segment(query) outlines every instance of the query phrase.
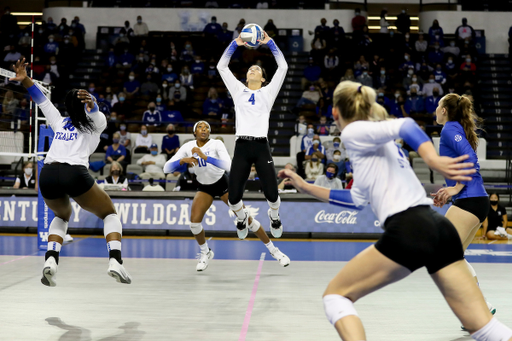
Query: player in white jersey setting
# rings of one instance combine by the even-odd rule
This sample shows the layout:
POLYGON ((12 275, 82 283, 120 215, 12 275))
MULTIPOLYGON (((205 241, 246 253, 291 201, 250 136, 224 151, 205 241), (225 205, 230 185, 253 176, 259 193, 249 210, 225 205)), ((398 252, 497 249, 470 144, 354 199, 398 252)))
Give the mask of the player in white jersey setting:
POLYGON ((217 66, 219 73, 232 96, 235 107, 236 123, 236 142, 233 160, 230 172, 229 187, 229 206, 237 216, 237 232, 240 239, 244 239, 248 233, 248 221, 249 215, 242 202, 243 195, 252 164, 255 164, 256 170, 261 181, 262 189, 270 207, 268 212, 271 232, 276 239, 282 236, 283 228, 279 215, 280 198, 278 194, 278 187, 276 174, 269 144, 267 138, 268 133, 270 112, 286 75, 288 66, 282 53, 274 42, 264 31, 264 38, 261 44, 267 44, 276 60, 278 67, 270 83, 266 87, 262 85, 267 81, 264 69, 257 65, 251 66, 247 73, 247 84, 245 85, 235 78, 228 66, 230 58, 238 46, 245 45, 240 36, 231 43, 223 54, 217 66))
POLYGON ((46 286, 56 286, 55 278, 59 261, 59 254, 68 225, 72 210, 69 198, 71 197, 84 209, 98 216, 104 223, 104 234, 106 238, 109 255, 109 265, 107 273, 121 283, 131 284, 131 277, 122 265, 121 250, 122 226, 110 197, 95 182, 88 172, 88 165, 89 156, 93 153, 100 141, 100 135, 107 125, 105 114, 100 112, 93 96, 84 90, 73 89, 67 93, 65 103, 69 117, 63 117, 55 107, 27 75, 25 58, 13 65, 17 76, 9 80, 20 82, 28 91, 33 100, 37 103, 55 134, 39 177, 39 188, 46 204, 56 214, 49 227, 48 246, 41 281, 46 286))
MULTIPOLYGON (((181 165, 188 164, 190 171, 196 174, 199 187, 192 204, 190 228, 201 249, 196 271, 205 271, 210 261, 214 256, 214 252, 209 248, 201 222, 204 216, 212 204, 215 197, 219 197, 222 201, 228 205, 228 178, 225 172, 230 170, 231 160, 223 141, 210 139, 210 124, 205 121, 199 121, 194 125, 193 130, 196 140, 187 143, 180 147, 179 151, 164 165, 164 173, 171 173, 181 165)), ((249 217, 249 227, 267 247, 271 255, 284 267, 290 265, 290 259, 276 247, 272 243, 258 221, 252 217, 249 217)))
POLYGON ((468 158, 467 154, 456 158, 442 157, 437 154, 431 141, 411 118, 375 122, 372 112, 375 102, 376 95, 374 90, 359 83, 344 81, 334 91, 333 116, 339 128, 354 170, 354 184, 351 190, 332 190, 308 184, 296 174, 288 170, 279 172, 280 178, 290 178, 297 189, 333 204, 353 209, 359 209, 369 203, 385 230, 376 244, 369 247, 349 261, 328 285, 323 298, 325 311, 328 319, 335 327, 343 340, 357 341, 366 340, 366 335, 353 303, 357 300, 387 285, 402 279, 421 267, 425 266, 451 308, 476 341, 503 341, 512 340, 512 330, 492 316, 479 289, 465 263, 460 239, 456 229, 448 219, 431 209, 432 200, 428 198, 420 182, 416 177, 407 160, 394 143, 394 139, 401 138, 417 151, 431 169, 435 169, 449 179, 460 181, 470 181, 475 171, 473 163, 458 163, 468 158))

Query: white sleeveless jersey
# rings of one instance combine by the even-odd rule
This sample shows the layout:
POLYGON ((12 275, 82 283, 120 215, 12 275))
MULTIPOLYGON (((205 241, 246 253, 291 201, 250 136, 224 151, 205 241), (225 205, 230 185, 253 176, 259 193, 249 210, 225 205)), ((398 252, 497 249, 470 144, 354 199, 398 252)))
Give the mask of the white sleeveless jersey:
POLYGON ((227 88, 230 92, 235 106, 236 124, 236 136, 243 136, 266 137, 268 134, 270 113, 276 98, 283 83, 288 67, 287 63, 282 53, 278 48, 274 41, 270 40, 267 44, 275 58, 278 68, 269 84, 257 90, 251 90, 238 80, 236 78, 228 68, 229 61, 237 46, 234 40, 227 48, 219 61, 217 68, 227 88))
POLYGON ((211 157, 220 161, 222 168, 207 162, 195 154, 191 154, 194 147, 198 147, 196 141, 190 141, 181 146, 177 153, 167 162, 164 168, 164 173, 171 173, 170 166, 173 162, 178 161, 183 158, 194 157, 198 160, 198 165, 188 169, 190 171, 196 174, 198 182, 204 185, 212 184, 218 181, 223 175, 225 171, 229 171, 231 164, 231 159, 223 142, 219 140, 211 139, 203 146, 199 148, 207 157, 211 157))
POLYGON ((351 123, 343 129, 341 138, 344 143, 352 165, 354 182, 351 191, 354 203, 360 207, 370 203, 374 213, 383 225, 388 217, 418 205, 430 205, 434 202, 427 197, 423 187, 410 166, 409 162, 394 142, 399 136, 400 129, 405 120, 400 118, 395 120, 378 122, 358 121, 351 123))
POLYGON ((87 113, 89 118, 93 121, 94 129, 92 133, 87 132, 83 133, 79 131, 73 126, 69 117, 62 117, 60 113, 47 97, 45 100, 38 104, 48 123, 55 133, 50 149, 47 154, 44 163, 49 164, 55 162, 66 163, 72 165, 82 165, 89 168, 89 156, 94 152, 98 145, 100 140, 100 135, 106 127, 107 123, 105 115, 100 111, 96 105, 93 111, 87 113))

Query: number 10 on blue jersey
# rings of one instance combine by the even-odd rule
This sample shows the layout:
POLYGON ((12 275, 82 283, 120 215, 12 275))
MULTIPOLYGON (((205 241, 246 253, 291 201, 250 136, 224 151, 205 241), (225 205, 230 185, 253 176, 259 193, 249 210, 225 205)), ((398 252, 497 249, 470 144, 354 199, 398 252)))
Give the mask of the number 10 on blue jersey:
POLYGON ((254 92, 249 99, 248 101, 252 103, 252 105, 255 105, 255 101, 254 92))

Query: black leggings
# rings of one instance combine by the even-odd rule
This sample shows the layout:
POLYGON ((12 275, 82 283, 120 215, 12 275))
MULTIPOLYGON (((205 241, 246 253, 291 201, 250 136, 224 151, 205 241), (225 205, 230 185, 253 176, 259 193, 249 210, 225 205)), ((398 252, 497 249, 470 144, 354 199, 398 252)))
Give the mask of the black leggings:
POLYGON ((271 153, 269 144, 267 139, 249 140, 237 139, 235 145, 235 150, 229 177, 229 203, 235 204, 241 201, 245 190, 245 186, 249 176, 252 164, 255 164, 256 171, 261 183, 262 189, 267 200, 275 203, 278 199, 278 190, 277 177, 271 153))

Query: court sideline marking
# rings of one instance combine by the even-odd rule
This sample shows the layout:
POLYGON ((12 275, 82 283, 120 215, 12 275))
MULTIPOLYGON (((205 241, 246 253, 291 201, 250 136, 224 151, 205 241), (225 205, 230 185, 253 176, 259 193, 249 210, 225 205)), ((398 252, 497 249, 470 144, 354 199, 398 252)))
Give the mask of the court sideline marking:
POLYGON ((266 253, 264 251, 260 257, 258 268, 253 287, 250 300, 247 309, 245 316, 244 321, 239 338, 239 341, 245 341, 246 336, 247 334, 251 316, 253 308, 259 282, 261 272, 265 257, 266 253))

